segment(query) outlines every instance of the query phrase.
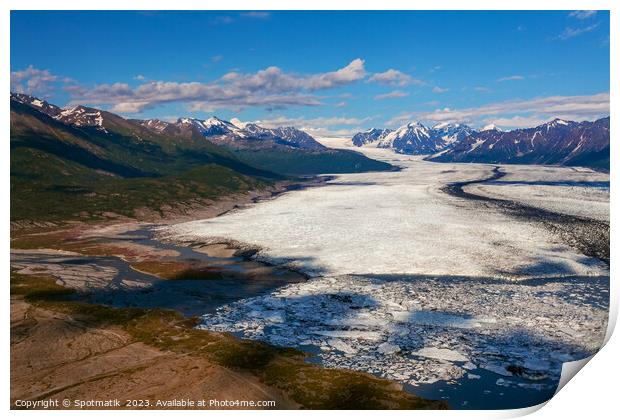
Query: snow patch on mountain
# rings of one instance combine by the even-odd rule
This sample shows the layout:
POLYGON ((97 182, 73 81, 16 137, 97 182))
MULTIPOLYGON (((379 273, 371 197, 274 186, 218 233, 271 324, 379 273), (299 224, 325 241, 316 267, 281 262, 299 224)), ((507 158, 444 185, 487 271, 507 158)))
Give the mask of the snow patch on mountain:
POLYGON ((363 132, 357 133, 352 139, 353 144, 360 147, 362 146, 391 149, 399 153, 408 154, 430 154, 435 153, 444 149, 451 144, 471 134, 473 130, 467 126, 462 124, 441 123, 430 128, 418 122, 413 122, 400 127, 395 130, 373 128, 363 132))
POLYGON ((14 101, 18 102, 22 104, 30 106, 37 110, 46 114, 51 117, 57 116, 63 109, 51 104, 44 100, 29 95, 17 93, 11 93, 10 98, 14 101))
POLYGON ((468 126, 463 124, 445 123, 441 123, 432 127, 432 131, 434 136, 440 137, 443 141, 443 148, 447 147, 452 144, 458 141, 462 140, 473 133, 474 133, 474 130, 468 126))
POLYGON ((318 142, 311 136, 305 132, 294 127, 288 127, 266 128, 254 123, 242 123, 237 119, 233 119, 242 126, 237 125, 232 122, 223 120, 216 117, 212 117, 206 120, 202 120, 191 118, 181 118, 177 121, 177 125, 194 127, 205 137, 222 144, 237 145, 243 144, 238 140, 251 142, 256 146, 255 140, 264 140, 266 144, 273 144, 297 148, 316 150, 322 150, 326 148, 318 142))
POLYGON ((197 129, 202 135, 206 137, 219 136, 234 135, 242 138, 246 137, 246 133, 240 128, 228 121, 222 120, 214 116, 204 120, 193 118, 180 118, 177 120, 177 124, 191 126, 197 129))
POLYGON ((104 125, 104 119, 101 110, 85 107, 80 105, 75 107, 64 110, 54 117, 56 119, 64 123, 79 127, 93 127, 103 132, 108 133, 104 125))
POLYGON ((501 131, 495 124, 491 123, 486 125, 481 129, 480 130, 481 132, 488 131, 501 131))
POLYGON ((446 148, 445 152, 432 155, 429 159, 444 162, 450 161, 459 162, 473 162, 539 164, 554 164, 580 166, 609 167, 609 146, 610 142, 609 127, 609 117, 593 121, 574 122, 556 119, 532 128, 524 128, 507 131, 501 131, 492 126, 488 126, 483 130, 471 134, 453 143, 446 148))
POLYGON ((146 120, 139 120, 138 122, 143 126, 159 133, 163 132, 163 131, 171 125, 171 123, 157 119, 150 119, 146 120))

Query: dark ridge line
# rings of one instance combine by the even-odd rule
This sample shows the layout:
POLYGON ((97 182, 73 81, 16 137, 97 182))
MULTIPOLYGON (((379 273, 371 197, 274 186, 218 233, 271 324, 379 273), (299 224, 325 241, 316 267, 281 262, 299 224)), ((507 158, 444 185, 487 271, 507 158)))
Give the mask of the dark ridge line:
POLYGON ((608 223, 588 218, 558 213, 515 202, 516 201, 487 197, 464 191, 463 187, 474 184, 481 184, 497 180, 503 177, 507 174, 501 171, 499 166, 494 166, 492 176, 482 179, 451 183, 442 188, 443 192, 456 197, 490 204, 498 208, 507 214, 517 219, 540 224, 554 235, 558 237, 567 245, 586 256, 599 259, 609 266, 610 262, 610 228, 608 223))

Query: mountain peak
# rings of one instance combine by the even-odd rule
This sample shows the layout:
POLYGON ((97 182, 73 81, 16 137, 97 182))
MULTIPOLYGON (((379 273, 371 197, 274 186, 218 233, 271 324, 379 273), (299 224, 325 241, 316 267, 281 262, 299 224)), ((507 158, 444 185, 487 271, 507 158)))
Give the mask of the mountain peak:
POLYGON ((574 122, 570 121, 567 121, 559 118, 556 118, 544 124, 545 126, 550 127, 567 126, 574 122))
POLYGON ((446 122, 437 124, 431 128, 426 126, 420 122, 412 121, 394 130, 374 128, 357 134, 352 138, 353 144, 357 146, 367 145, 382 148, 390 148, 395 150, 400 153, 411 154, 427 154, 434 153, 444 148, 448 145, 467 136, 474 131, 466 125, 446 122))
POLYGON ((502 131, 500 128, 493 123, 491 123, 484 126, 484 127, 480 129, 481 132, 488 131, 502 131))
POLYGON ((438 123, 433 126, 432 127, 433 130, 448 130, 453 129, 470 128, 466 125, 461 123, 447 122, 440 122, 442 123, 438 123))
POLYGON ((10 96, 11 100, 15 101, 22 104, 29 106, 48 115, 52 117, 56 117, 62 110, 61 108, 51 104, 46 101, 36 97, 27 94, 11 92, 10 96))
POLYGON ((581 123, 556 119, 531 128, 523 128, 502 132, 498 131, 495 126, 488 126, 430 158, 430 160, 445 162, 465 162, 543 164, 578 165, 602 167, 607 168, 609 163, 609 120, 586 121, 581 123))
POLYGON ((176 124, 192 124, 193 121, 198 121, 194 118, 186 117, 179 117, 176 122, 176 124))
POLYGON ((63 110, 53 118, 68 124, 80 127, 94 127, 104 132, 107 132, 104 126, 104 121, 102 111, 97 109, 92 108, 81 105, 76 105, 78 106, 63 110))
POLYGON ((438 123, 431 127, 434 129, 443 129, 448 128, 453 126, 455 124, 448 122, 440 122, 442 123, 438 123))
POLYGON ((179 118, 176 124, 181 125, 190 126, 194 128, 204 137, 217 144, 238 147, 272 147, 276 145, 307 149, 321 150, 326 148, 318 142, 311 136, 305 132, 294 127, 265 128, 253 122, 245 123, 241 123, 237 118, 230 121, 224 120, 215 116, 213 116, 205 120, 201 120, 187 117, 179 118), (256 141, 261 139, 261 143, 256 141))
POLYGON ((199 131, 202 135, 206 137, 230 135, 236 135, 243 138, 245 134, 242 129, 241 129, 230 122, 219 118, 215 116, 213 116, 205 120, 188 117, 182 117, 177 120, 177 125, 190 125, 199 131))
POLYGON ((213 116, 203 121, 204 124, 207 125, 214 126, 212 125, 227 126, 231 125, 233 126, 235 125, 228 121, 226 121, 215 116, 213 116))
POLYGON ((171 123, 155 118, 151 119, 145 120, 138 120, 137 122, 143 126, 159 133, 163 132, 165 129, 171 125, 171 123))

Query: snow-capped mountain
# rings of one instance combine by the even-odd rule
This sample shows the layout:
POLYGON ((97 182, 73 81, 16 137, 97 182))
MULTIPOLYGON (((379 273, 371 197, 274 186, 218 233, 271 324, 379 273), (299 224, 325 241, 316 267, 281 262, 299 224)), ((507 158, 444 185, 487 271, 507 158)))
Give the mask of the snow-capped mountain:
POLYGON ((72 108, 63 110, 57 115, 54 118, 67 124, 79 127, 95 127, 105 132, 103 112, 100 110, 79 105, 72 108))
MULTIPOLYGON (((240 127, 229 121, 223 120, 216 117, 212 117, 206 120, 201 120, 193 118, 180 118, 172 125, 181 131, 193 129, 213 143, 235 148, 248 149, 260 149, 281 146, 313 150, 322 150, 327 149, 308 134, 293 127, 264 128, 254 123, 248 123, 240 127)), ((157 125, 146 121, 141 123, 147 127, 157 125)), ((164 130, 169 130, 171 126, 166 126, 164 130)))
POLYGON ((460 140, 472 134, 475 130, 466 125, 462 124, 446 123, 439 123, 432 127, 432 131, 434 135, 442 139, 444 143, 444 148, 448 145, 460 140))
POLYGON ((392 149, 399 153, 408 154, 431 154, 443 149, 448 145, 453 143, 471 134, 474 130, 465 125, 459 124, 439 124, 431 128, 417 122, 413 122, 403 126, 395 130, 373 128, 364 132, 357 133, 352 139, 353 144, 357 146, 367 146, 392 149))
POLYGON ((371 128, 369 130, 355 134, 352 139, 353 145, 360 147, 378 141, 386 135, 393 131, 389 129, 385 129, 371 128))
MULTIPOLYGON (((284 177, 332 173, 351 173, 394 169, 390 164, 373 160, 361 154, 345 150, 329 149, 316 142, 310 135, 294 128, 265 128, 255 125, 252 132, 245 130, 245 124, 237 120, 233 123, 218 119, 199 120, 181 119, 178 124, 154 119, 149 120, 127 119, 113 113, 83 106, 63 109, 27 95, 11 94, 10 104, 12 157, 16 148, 25 179, 33 185, 40 185, 39 173, 41 168, 53 168, 49 178, 55 184, 58 174, 64 182, 82 181, 88 182, 89 192, 93 183, 101 179, 105 183, 110 174, 120 179, 142 177, 159 180, 136 186, 146 188, 145 201, 153 187, 158 190, 167 184, 163 176, 173 175, 180 180, 187 179, 196 197, 213 197, 214 191, 231 192, 255 187, 254 178, 279 180, 284 177), (222 167, 230 170, 222 172, 222 167)), ((186 200, 185 182, 179 182, 183 189, 172 196, 186 200)), ((128 194, 132 194, 136 185, 128 185, 128 194)), ((173 190, 167 190, 161 195, 166 197, 173 190)), ((130 200, 126 205, 133 206, 135 201, 130 200)), ((128 215, 133 207, 127 207, 128 215)), ((110 193, 106 186, 104 194, 110 193)))
POLYGON ((592 122, 578 122, 555 119, 533 128, 504 131, 491 124, 479 130, 475 130, 463 124, 441 123, 429 128, 419 123, 411 123, 394 130, 374 128, 357 134, 351 139, 355 146, 389 148, 399 153, 408 154, 430 154, 428 160, 447 162, 519 163, 558 164, 608 167, 610 135, 609 130, 609 117, 592 122))
POLYGON ((11 100, 30 106, 52 117, 56 116, 62 112, 62 108, 58 107, 38 98, 30 96, 25 94, 15 93, 11 93, 11 100))
POLYGON ((319 143, 311 136, 305 132, 295 128, 296 127, 286 127, 268 128, 262 127, 254 123, 249 123, 244 126, 243 130, 247 135, 249 137, 261 139, 272 139, 276 141, 276 143, 293 147, 299 148, 319 150, 325 149, 325 147, 319 143))
POLYGON ((437 142, 437 139, 429 128, 419 123, 410 123, 383 136, 378 142, 377 147, 384 148, 391 148, 399 153, 410 154, 424 154, 433 153, 441 148, 441 144, 437 142))
POLYGON ((103 122, 103 117, 104 111, 79 105, 68 109, 63 109, 38 98, 25 94, 11 93, 11 100, 27 105, 53 118, 66 124, 78 127, 94 127, 101 131, 106 132, 103 122))
POLYGON ((554 129, 560 129, 564 128, 567 129, 579 124, 573 121, 568 121, 558 118, 555 119, 540 126, 543 127, 547 131, 554 129))
MULTIPOLYGON (((357 134, 351 139, 355 146, 389 148, 404 154, 428 154, 428 160, 450 162, 521 163, 581 165, 609 168, 610 118, 606 117, 593 122, 586 121, 578 122, 556 119, 532 128, 503 131, 491 124, 477 131, 463 124, 438 124, 430 128, 420 123, 410 123, 395 130, 374 128, 357 134)), ((66 110, 38 98, 23 94, 11 93, 11 100, 35 109, 62 123, 78 128, 93 129, 98 133, 108 135, 114 132, 130 133, 141 142, 145 130, 186 139, 206 138, 213 143, 234 149, 257 150, 276 148, 304 149, 318 151, 326 149, 310 135, 293 127, 266 128, 253 123, 239 125, 214 117, 204 120, 189 118, 180 118, 173 124, 156 119, 142 120, 127 120, 117 115, 101 110, 80 105, 66 110)))
POLYGON ((448 148, 430 157, 429 160, 440 161, 461 162, 562 164, 570 165, 601 166, 592 162, 603 162, 602 167, 609 164, 610 121, 608 117, 592 122, 588 121, 578 122, 556 119, 533 128, 512 130, 506 132, 495 129, 489 129, 477 132, 456 142, 448 148))
POLYGON ((491 123, 486 125, 481 129, 478 131, 502 131, 501 129, 494 124, 491 123))
POLYGON ((171 123, 157 119, 150 119, 146 120, 134 120, 144 127, 156 132, 160 133, 167 129, 171 124, 171 123))
POLYGON ((214 116, 206 120, 201 120, 193 118, 179 118, 176 123, 176 124, 181 126, 186 125, 192 126, 198 130, 202 135, 206 137, 219 136, 234 135, 242 138, 246 136, 246 133, 240 128, 228 121, 222 120, 214 116))
MULTIPOLYGON (((34 97, 25 94, 11 93, 11 100, 21 103, 44 113, 60 122, 76 127, 85 128, 94 128, 103 133, 108 133, 109 128, 123 126, 132 131, 126 124, 136 124, 153 132, 183 137, 202 136, 214 143, 234 148, 247 149, 261 149, 277 147, 284 147, 319 151, 328 149, 307 133, 293 127, 265 128, 253 123, 245 124, 241 127, 227 121, 214 116, 205 120, 193 118, 179 118, 176 122, 171 123, 156 119, 141 120, 137 119, 126 120, 119 116, 105 111, 80 105, 66 109, 61 108, 34 97)), ((141 138, 139 131, 134 134, 137 138, 141 138)))

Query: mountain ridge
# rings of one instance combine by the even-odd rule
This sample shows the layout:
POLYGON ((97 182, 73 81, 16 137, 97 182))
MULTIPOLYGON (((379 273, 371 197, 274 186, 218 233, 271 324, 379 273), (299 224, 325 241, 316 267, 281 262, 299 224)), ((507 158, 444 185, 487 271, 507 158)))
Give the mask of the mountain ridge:
POLYGON ((351 140, 354 145, 360 147, 371 147, 388 148, 402 154, 427 155, 426 160, 442 162, 546 164, 588 166, 605 170, 609 169, 610 118, 606 117, 593 121, 574 122, 557 118, 534 127, 503 131, 491 124, 477 131, 463 124, 453 124, 443 123, 428 127, 416 122, 407 124, 395 130, 374 128, 355 134, 351 140))
POLYGON ((364 132, 360 132, 353 136, 352 141, 355 146, 370 146, 374 147, 392 149, 399 153, 406 154, 432 154, 444 149, 448 145, 470 134, 473 130, 466 125, 458 124, 439 124, 432 127, 428 127, 418 122, 411 122, 394 130, 388 129, 373 128, 364 132))
POLYGON ((261 147, 265 140, 254 139, 252 144, 260 144, 258 148, 238 148, 210 141, 223 135, 206 136, 191 124, 176 125, 159 121, 130 120, 103 110, 81 106, 65 109, 27 95, 11 94, 10 109, 11 185, 11 222, 84 220, 135 217, 140 214, 164 214, 174 207, 186 210, 226 195, 273 187, 274 183, 283 180, 296 180, 299 175, 393 169, 391 165, 373 160, 355 152, 322 148, 314 150, 278 144, 281 139, 267 139, 270 147, 261 147))
MULTIPOLYGON (((156 133, 182 134, 195 129, 202 135, 215 143, 237 147, 248 147, 248 141, 252 142, 250 147, 262 146, 266 147, 283 146, 313 150, 326 150, 327 148, 318 142, 310 135, 305 132, 294 127, 286 127, 266 128, 254 123, 248 123, 242 128, 229 121, 213 116, 205 120, 189 117, 180 117, 173 123, 157 119, 126 119, 156 133), (256 140, 265 140, 262 144, 256 140)), ((81 127, 93 127, 105 132, 104 117, 108 119, 123 118, 109 112, 81 105, 68 108, 61 108, 32 96, 18 93, 11 93, 11 100, 30 106, 46 114, 55 119, 70 125, 81 127)))

